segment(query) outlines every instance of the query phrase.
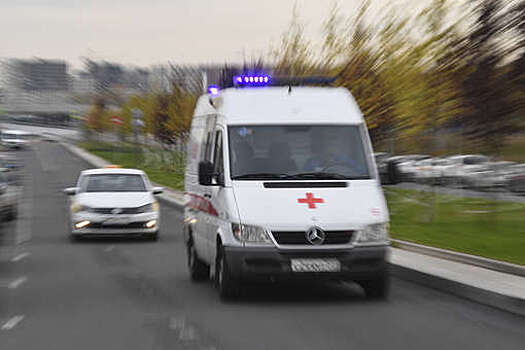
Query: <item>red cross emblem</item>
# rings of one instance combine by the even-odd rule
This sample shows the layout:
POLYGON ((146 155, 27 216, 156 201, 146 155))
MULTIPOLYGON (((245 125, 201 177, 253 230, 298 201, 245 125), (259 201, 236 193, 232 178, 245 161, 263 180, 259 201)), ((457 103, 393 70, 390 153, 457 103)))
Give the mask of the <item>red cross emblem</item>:
POLYGON ((311 193, 306 193, 306 198, 298 198, 298 203, 307 203, 309 209, 316 209, 316 203, 324 203, 324 200, 321 198, 314 198, 314 195, 311 193))

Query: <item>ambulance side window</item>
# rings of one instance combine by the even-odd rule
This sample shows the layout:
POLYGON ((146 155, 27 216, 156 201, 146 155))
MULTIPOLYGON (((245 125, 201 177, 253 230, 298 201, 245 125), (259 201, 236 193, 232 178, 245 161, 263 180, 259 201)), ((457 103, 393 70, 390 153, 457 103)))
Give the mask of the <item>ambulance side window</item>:
POLYGON ((206 137, 206 141, 204 147, 204 154, 202 160, 207 161, 211 161, 212 140, 212 133, 210 132, 208 132, 206 137))
POLYGON ((197 169, 198 163, 201 159, 202 149, 203 140, 205 135, 205 130, 204 125, 205 119, 202 117, 197 117, 197 116, 193 118, 187 152, 188 164, 187 169, 188 173, 197 174, 197 169))
POLYGON ((213 162, 214 166, 214 172, 217 174, 223 174, 224 172, 223 161, 223 144, 222 133, 219 129, 216 133, 215 137, 214 156, 213 162))
POLYGON ((201 161, 206 161, 211 162, 213 161, 212 156, 214 137, 214 133, 216 122, 216 115, 211 115, 206 117, 205 126, 205 135, 202 146, 201 161))

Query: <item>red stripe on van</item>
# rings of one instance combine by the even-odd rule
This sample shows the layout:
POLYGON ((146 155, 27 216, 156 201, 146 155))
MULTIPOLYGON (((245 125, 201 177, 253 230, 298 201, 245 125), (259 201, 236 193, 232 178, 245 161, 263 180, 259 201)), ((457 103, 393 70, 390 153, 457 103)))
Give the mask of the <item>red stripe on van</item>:
POLYGON ((213 216, 218 216, 218 212, 217 211, 209 200, 199 195, 191 193, 185 193, 190 196, 189 200, 186 205, 196 210, 201 211, 202 211, 213 216))

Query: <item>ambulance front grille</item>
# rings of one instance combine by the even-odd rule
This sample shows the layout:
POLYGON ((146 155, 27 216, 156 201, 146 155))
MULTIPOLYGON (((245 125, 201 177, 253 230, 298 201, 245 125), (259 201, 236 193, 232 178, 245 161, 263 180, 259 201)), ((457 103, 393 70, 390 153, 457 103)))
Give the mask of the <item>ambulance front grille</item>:
MULTIPOLYGON (((308 241, 306 237, 306 233, 303 231, 272 231, 272 234, 276 242, 281 245, 312 245, 308 241)), ((343 231, 325 231, 326 237, 322 245, 348 244, 351 240, 355 231, 351 230, 347 230, 343 231)))

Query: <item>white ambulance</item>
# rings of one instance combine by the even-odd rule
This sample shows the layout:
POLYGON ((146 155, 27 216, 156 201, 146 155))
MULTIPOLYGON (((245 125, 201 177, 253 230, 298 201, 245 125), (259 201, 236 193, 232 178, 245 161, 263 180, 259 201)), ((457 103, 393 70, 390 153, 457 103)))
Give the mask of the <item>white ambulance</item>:
MULTIPOLYGON (((368 296, 387 297, 389 285, 387 256, 390 242, 388 232, 389 215, 379 181, 370 141, 363 116, 351 94, 345 88, 313 87, 230 87, 218 93, 217 89, 199 98, 194 115, 188 147, 185 192, 187 203, 185 208, 184 233, 188 256, 188 264, 192 280, 214 278, 222 298, 236 297, 243 283, 284 279, 327 279, 355 281, 361 285, 368 296)), ((248 80, 247 76, 240 76, 239 81, 248 80)), ((270 80, 261 75, 257 80, 270 80)))

